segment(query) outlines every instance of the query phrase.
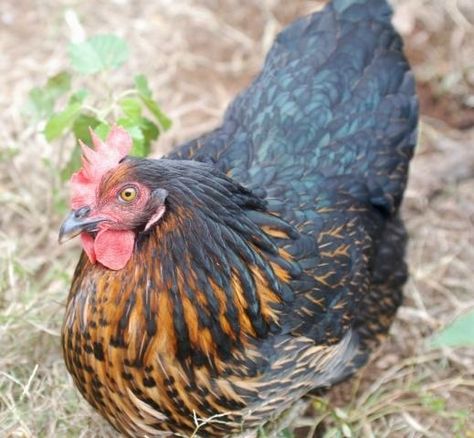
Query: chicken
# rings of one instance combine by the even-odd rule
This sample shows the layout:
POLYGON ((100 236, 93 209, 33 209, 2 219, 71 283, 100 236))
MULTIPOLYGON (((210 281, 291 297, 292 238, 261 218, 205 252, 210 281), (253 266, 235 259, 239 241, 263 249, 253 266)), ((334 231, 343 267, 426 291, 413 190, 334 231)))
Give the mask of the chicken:
POLYGON ((67 304, 62 336, 65 363, 81 393, 117 430, 130 437, 189 436, 201 420, 201 436, 216 437, 253 430, 277 416, 313 390, 330 387, 348 378, 362 366, 387 332, 401 300, 407 273, 404 257, 406 235, 398 213, 417 136, 418 109, 413 76, 402 52, 402 41, 390 23, 391 11, 385 0, 335 0, 318 13, 299 19, 278 36, 258 77, 230 105, 219 128, 178 148, 176 152, 161 160, 128 157, 132 140, 117 126, 104 142, 93 136, 94 149, 83 147, 83 167, 71 179, 71 212, 60 229, 60 241, 80 234, 84 251, 75 272, 67 304))

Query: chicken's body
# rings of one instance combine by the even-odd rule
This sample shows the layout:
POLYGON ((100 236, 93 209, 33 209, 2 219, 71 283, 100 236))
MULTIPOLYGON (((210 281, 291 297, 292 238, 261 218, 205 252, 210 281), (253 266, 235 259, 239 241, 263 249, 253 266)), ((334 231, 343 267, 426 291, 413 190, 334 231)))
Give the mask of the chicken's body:
POLYGON ((169 160, 125 159, 101 187, 118 181, 138 180, 151 190, 166 190, 166 213, 153 228, 137 224, 134 252, 123 269, 113 270, 92 262, 83 254, 76 271, 70 293, 63 332, 65 363, 85 398, 120 431, 130 436, 161 436, 170 433, 190 434, 196 429, 196 421, 215 417, 200 429, 204 436, 221 436, 255 428, 275 416, 313 389, 326 387, 345 379, 366 362, 370 350, 387 331, 399 304, 406 273, 404 261, 405 234, 397 213, 406 183, 408 165, 416 140, 417 110, 413 79, 401 50, 401 42, 390 23, 390 10, 383 0, 336 0, 320 13, 299 20, 280 34, 268 56, 262 74, 230 105, 221 128, 180 148, 169 160))

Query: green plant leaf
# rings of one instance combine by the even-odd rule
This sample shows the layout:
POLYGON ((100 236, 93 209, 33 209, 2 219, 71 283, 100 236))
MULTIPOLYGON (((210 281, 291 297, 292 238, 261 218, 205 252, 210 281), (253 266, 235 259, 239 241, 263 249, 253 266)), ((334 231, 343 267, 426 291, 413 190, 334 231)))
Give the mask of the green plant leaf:
MULTIPOLYGON (((111 126, 106 122, 102 122, 94 128, 94 130, 99 137, 101 139, 102 139, 104 142, 107 137, 111 129, 111 126)), ((90 144, 92 143, 87 143, 90 144)))
POLYGON ((74 122, 72 130, 77 141, 82 140, 86 145, 91 145, 92 141, 89 130, 90 128, 94 129, 101 123, 98 119, 91 115, 82 113, 78 116, 74 122))
POLYGON ((146 144, 144 135, 138 121, 134 119, 126 118, 122 118, 117 120, 117 124, 125 128, 132 138, 133 146, 130 155, 134 156, 143 157, 147 156, 149 153, 149 145, 146 144))
POLYGON ((78 101, 70 104, 61 112, 56 113, 51 116, 47 122, 44 131, 45 136, 47 141, 51 141, 61 136, 66 129, 72 126, 81 109, 81 105, 78 101))
POLYGON ((136 98, 123 98, 119 103, 120 106, 125 116, 132 119, 137 119, 141 116, 142 108, 140 100, 136 98))
POLYGON ((34 87, 29 93, 27 102, 23 108, 23 112, 25 116, 33 117, 38 120, 49 116, 53 113, 54 105, 54 100, 46 93, 44 89, 39 87, 34 87))
POLYGON ((157 139, 159 135, 159 129, 155 123, 144 117, 139 119, 139 125, 144 137, 143 152, 143 156, 145 157, 149 155, 151 151, 151 145, 152 141, 157 139))
POLYGON ((49 78, 46 85, 45 89, 54 100, 69 91, 71 87, 71 74, 65 71, 57 74, 49 78))
POLYGON ((474 310, 471 311, 457 318, 454 322, 443 329, 432 338, 429 345, 433 348, 446 347, 463 347, 474 346, 474 310))
POLYGON ((156 119, 158 123, 161 130, 165 131, 169 129, 172 125, 171 120, 166 116, 157 103, 153 98, 151 90, 149 86, 147 78, 143 75, 137 75, 134 80, 136 88, 142 101, 146 107, 156 119))
POLYGON ((171 121, 162 111, 158 105, 155 101, 151 99, 147 99, 143 98, 143 101, 145 105, 148 109, 155 117, 155 118, 158 122, 162 130, 164 131, 168 130, 172 126, 172 122, 171 121))
POLYGON ((69 55, 71 64, 76 71, 85 74, 92 74, 120 67, 128 58, 128 47, 125 41, 116 35, 108 34, 98 35, 89 38, 83 42, 69 45, 69 55))
POLYGON ((89 93, 86 89, 81 89, 71 95, 69 99, 69 103, 80 103, 82 104, 89 93))
POLYGON ((61 72, 49 78, 45 86, 43 87, 34 87, 29 93, 27 102, 23 109, 23 113, 28 116, 33 117, 38 120, 51 116, 53 112, 56 100, 70 90, 71 84, 71 75, 67 72, 61 72))
POLYGON ((148 154, 147 148, 145 143, 144 140, 140 140, 135 138, 133 140, 133 145, 132 149, 130 153, 131 156, 140 157, 146 157, 148 154))
POLYGON ((149 87, 148 81, 146 77, 142 74, 138 75, 136 75, 134 79, 136 89, 141 97, 152 98, 152 93, 150 88, 149 87))
POLYGON ((157 125, 147 118, 143 117, 142 116, 139 120, 140 127, 144 135, 146 141, 151 145, 151 141, 155 140, 158 138, 159 134, 159 129, 157 125))

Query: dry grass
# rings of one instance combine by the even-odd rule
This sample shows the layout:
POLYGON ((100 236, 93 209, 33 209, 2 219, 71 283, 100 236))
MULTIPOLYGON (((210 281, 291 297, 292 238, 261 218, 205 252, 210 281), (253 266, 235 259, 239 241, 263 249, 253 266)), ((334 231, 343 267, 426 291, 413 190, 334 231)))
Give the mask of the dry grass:
MULTIPOLYGON (((62 160, 58 145, 49 146, 35 128, 20 116, 20 111, 29 90, 66 65, 66 43, 74 33, 63 18, 68 7, 76 11, 88 33, 111 31, 124 35, 134 50, 126 74, 113 79, 122 88, 133 73, 142 71, 152 78, 153 89, 174 121, 174 129, 156 144, 156 155, 168 150, 172 145, 215 126, 231 97, 255 74, 276 32, 293 18, 318 7, 319 3, 301 0, 226 0, 186 0, 83 2, 76 0, 2 0, 0 15, 0 78, 1 84, 0 189, 0 435, 9 437, 114 436, 108 426, 81 400, 63 366, 59 345, 59 331, 70 277, 78 252, 78 246, 58 247, 56 237, 60 216, 56 206, 65 192, 54 171, 62 160)), ((330 436, 383 437, 474 437, 474 355, 472 351, 428 351, 425 340, 435 331, 474 304, 474 231, 474 26, 474 6, 471 0, 396 0, 396 23, 404 34, 422 91, 423 120, 418 153, 412 167, 404 211, 411 238, 409 253, 411 278, 406 288, 406 298, 390 338, 368 368, 356 379, 334 390, 327 402, 318 401, 312 413, 300 418, 297 423, 313 426, 324 417, 330 436)))

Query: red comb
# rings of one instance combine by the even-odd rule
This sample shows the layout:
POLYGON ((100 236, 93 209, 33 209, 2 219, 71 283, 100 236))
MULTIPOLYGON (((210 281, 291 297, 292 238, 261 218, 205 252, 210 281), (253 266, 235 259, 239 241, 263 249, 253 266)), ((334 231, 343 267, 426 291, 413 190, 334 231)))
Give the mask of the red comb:
POLYGON ((119 161, 125 157, 131 149, 132 145, 132 139, 124 129, 114 126, 110 132, 105 142, 100 139, 92 129, 90 131, 94 148, 93 149, 80 142, 82 150, 82 168, 71 176, 71 206, 73 210, 87 205, 94 205, 95 201, 97 188, 104 174, 118 165, 119 161))

